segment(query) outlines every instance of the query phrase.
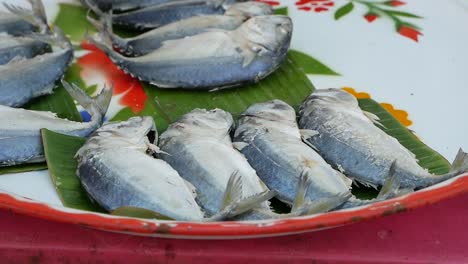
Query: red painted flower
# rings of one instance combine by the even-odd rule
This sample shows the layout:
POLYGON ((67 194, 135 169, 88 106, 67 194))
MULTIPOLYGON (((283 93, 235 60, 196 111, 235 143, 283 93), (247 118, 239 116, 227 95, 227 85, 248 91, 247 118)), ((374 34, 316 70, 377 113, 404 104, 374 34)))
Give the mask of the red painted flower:
POLYGON ((332 6, 333 8, 334 4, 333 0, 299 0, 299 1, 295 3, 298 7, 299 11, 300 10, 308 11, 313 10, 316 12, 321 12, 328 11, 332 6))
POLYGON ((377 19, 379 16, 377 14, 371 13, 366 13, 368 14, 364 15, 364 18, 370 23, 377 19))
POLYGON ((387 5, 394 6, 394 7, 403 5, 407 4, 404 2, 395 0, 393 1, 388 1, 384 3, 387 5))
POLYGON ((147 97, 139 81, 133 78, 119 69, 117 67, 106 55, 106 54, 93 45, 86 42, 82 42, 80 47, 91 52, 78 59, 77 63, 81 68, 80 74, 82 79, 91 79, 96 78, 103 79, 107 86, 114 85, 114 95, 122 94, 119 103, 130 108, 135 114, 141 112, 144 108, 147 97))
POLYGON ((276 6, 280 5, 280 2, 279 1, 265 0, 257 0, 255 1, 266 3, 272 6, 276 6))
POLYGON ((399 27, 398 32, 400 34, 417 42, 418 42, 418 36, 423 35, 423 34, 414 28, 406 25, 403 25, 399 27))

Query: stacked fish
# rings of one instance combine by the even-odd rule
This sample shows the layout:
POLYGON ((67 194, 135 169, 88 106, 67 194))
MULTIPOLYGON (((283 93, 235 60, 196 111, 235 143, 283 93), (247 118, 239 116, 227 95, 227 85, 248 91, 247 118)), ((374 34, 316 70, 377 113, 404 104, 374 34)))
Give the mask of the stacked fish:
POLYGON ((29 0, 32 10, 12 5, 4 4, 11 13, 0 13, 0 30, 3 34, 0 39, 0 166, 7 166, 44 161, 43 147, 40 136, 40 128, 46 128, 72 135, 87 136, 101 125, 112 95, 111 91, 106 89, 95 99, 91 99, 78 88, 64 83, 65 87, 69 92, 92 116, 92 121, 88 123, 73 122, 68 120, 58 118, 55 114, 49 112, 33 111, 20 108, 34 98, 52 93, 57 81, 61 79, 73 59, 73 51, 72 44, 57 26, 52 29, 48 26, 44 8, 40 0, 29 0))
POLYGON ((78 166, 77 174, 90 197, 109 211, 129 206, 148 209, 175 220, 209 221, 226 219, 243 220, 273 219, 324 212, 331 210, 354 207, 380 201, 443 181, 468 171, 468 154, 460 150, 449 173, 442 175, 433 175, 418 165, 416 158, 395 139, 376 126, 378 118, 361 110, 355 97, 340 89, 315 90, 301 105, 298 122, 295 110, 283 101, 277 100, 252 105, 242 113, 235 128, 232 115, 220 109, 195 109, 179 118, 159 138, 159 147, 154 123, 151 117, 132 117, 128 121, 106 124, 97 130, 77 153, 78 166), (382 187, 378 196, 371 200, 360 200, 350 193, 352 180, 375 188, 382 187), (279 214, 272 211, 267 200, 274 196, 292 208, 290 214, 279 214))
POLYGON ((216 90, 238 86, 247 83, 258 82, 276 70, 287 55, 292 35, 292 21, 288 16, 272 15, 273 11, 269 5, 259 2, 237 2, 233 0, 209 0, 135 1, 123 3, 123 1, 102 1, 84 0, 85 4, 99 16, 99 22, 88 16, 88 20, 99 30, 98 36, 88 37, 89 41, 104 51, 116 65, 134 77, 162 88, 179 88, 205 90, 216 90), (138 29, 152 29, 133 38, 123 39, 112 32, 113 24, 138 29), (117 10, 138 8, 136 10, 115 14, 111 12, 106 13, 100 8, 113 6, 117 10), (114 47, 121 52, 114 51, 114 47))

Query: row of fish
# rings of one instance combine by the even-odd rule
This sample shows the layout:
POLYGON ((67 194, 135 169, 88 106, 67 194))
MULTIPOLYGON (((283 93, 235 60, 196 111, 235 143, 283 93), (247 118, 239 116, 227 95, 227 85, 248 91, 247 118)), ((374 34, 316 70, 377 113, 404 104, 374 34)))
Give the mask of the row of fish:
POLYGON ((40 133, 41 128, 47 128, 70 135, 87 136, 101 125, 112 94, 108 88, 94 99, 89 98, 80 88, 63 83, 66 89, 92 116, 91 122, 85 123, 75 122, 58 118, 54 113, 39 111, 33 111, 20 108, 34 98, 52 93, 57 81, 61 79, 73 59, 73 48, 70 42, 58 27, 50 28, 48 24, 43 5, 40 0, 30 0, 31 10, 13 5, 3 4, 11 13, 0 13, 0 76, 0 166, 9 166, 26 163, 31 163, 44 161, 43 148, 40 133))
POLYGON ((15 107, 20 107, 24 105, 32 99, 43 95, 52 93, 55 86, 55 82, 61 78, 73 59, 73 49, 70 42, 57 26, 53 30, 48 26, 44 8, 40 0, 29 0, 33 10, 28 10, 24 8, 5 4, 10 13, 1 13, 0 24, 0 33, 4 33, 0 37, 0 105, 15 107))
MULTIPOLYGON (((153 19, 161 19, 166 17, 171 20, 154 24, 147 27, 155 28, 135 37, 124 39, 113 33, 112 28, 125 13, 113 15, 102 12, 91 0, 83 1, 100 17, 97 21, 88 15, 88 20, 99 30, 99 34, 87 39, 107 54, 117 66, 133 76, 162 88, 179 88, 205 90, 217 90, 262 80, 277 69, 286 57, 291 40, 293 27, 291 19, 287 16, 273 15, 273 10, 268 4, 252 1, 246 2, 226 1, 174 1, 149 7, 152 11, 149 17, 153 19), (206 12, 205 8, 222 8, 223 12, 206 12), (198 9, 192 6, 200 4, 204 8, 198 9), (163 14, 154 13, 156 9, 163 14), (173 16, 172 11, 178 14, 173 16), (121 52, 117 52, 114 47, 121 52)), ((141 14, 142 10, 130 12, 141 14)), ((138 15, 137 20, 144 19, 138 15)))
MULTIPOLYGON (((111 16, 100 11, 99 8, 85 1, 102 18, 98 21, 88 18, 100 31, 98 37, 89 39, 106 51, 113 60, 122 68, 143 80, 158 84, 161 87, 187 87, 207 89, 238 85, 242 83, 260 80, 278 67, 286 54, 291 36, 292 25, 289 18, 282 16, 273 16, 271 7, 266 4, 253 2, 231 3, 225 15, 210 14, 183 19, 152 30, 131 39, 123 39, 112 33, 111 16), (113 44, 133 55, 142 55, 139 57, 125 57, 112 49, 113 44), (100 42, 99 38, 104 36, 114 43, 100 42)), ((2 13, 0 20, 0 31, 6 33, 0 37, 0 78, 0 116, 4 121, 0 123, 0 145, 3 150, 0 154, 0 166, 8 166, 45 160, 38 130, 43 127, 60 131, 65 133, 85 136, 101 125, 102 120, 110 100, 110 93, 107 89, 93 101, 85 95, 77 92, 79 88, 64 84, 75 99, 90 112, 93 118, 91 123, 83 124, 57 118, 54 114, 19 109, 33 98, 52 93, 57 81, 61 79, 73 59, 73 48, 71 43, 57 26, 49 27, 41 0, 28 0, 32 6, 31 10, 16 6, 5 4, 10 13, 2 13)), ((122 4, 126 1, 116 1, 122 4)))
POLYGON ((301 105, 298 123, 295 110, 283 101, 277 100, 252 105, 240 115, 236 128, 231 114, 219 109, 210 110, 195 109, 179 118, 158 138, 153 120, 149 117, 133 117, 126 121, 106 124, 93 133, 76 155, 78 162, 77 174, 90 197, 109 211, 128 206, 149 209, 174 220, 208 221, 229 219, 240 220, 270 219, 311 214, 337 209, 359 206, 390 198, 414 189, 423 188, 468 171, 468 155, 461 150, 455 160, 451 171, 445 175, 433 175, 418 165, 416 158, 395 139, 385 133, 375 125, 376 118, 358 107, 356 98, 344 91, 336 89, 316 90, 301 105), (359 200, 350 193, 352 180, 382 189, 376 199, 370 200, 359 200), (290 214, 278 214, 272 211, 267 200, 274 195, 292 208, 290 214))

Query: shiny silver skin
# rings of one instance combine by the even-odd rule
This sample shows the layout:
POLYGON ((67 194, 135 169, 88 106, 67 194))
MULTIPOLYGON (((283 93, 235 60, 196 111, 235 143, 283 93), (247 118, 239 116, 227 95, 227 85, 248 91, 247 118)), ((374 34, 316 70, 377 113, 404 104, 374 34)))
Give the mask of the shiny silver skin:
MULTIPOLYGON (((159 27, 165 25, 184 19, 196 16, 209 15, 223 15, 228 7, 237 2, 234 0, 178 0, 176 1, 169 1, 165 3, 154 5, 131 11, 112 15, 112 23, 119 26, 134 29, 146 29, 159 27)), ((96 14, 101 15, 103 11, 90 0, 83 0, 89 8, 93 10, 96 14)))
POLYGON ((31 6, 31 10, 26 9, 12 4, 4 3, 3 4, 10 13, 0 12, 0 33, 5 33, 10 35, 19 36, 27 35, 33 32, 46 33, 50 32, 50 29, 47 23, 47 19, 45 11, 43 4, 41 0, 28 0, 31 6))
POLYGON ((55 86, 55 82, 61 78, 73 59, 73 49, 70 42, 59 28, 55 27, 54 32, 49 35, 39 34, 30 35, 39 41, 51 43, 57 49, 52 52, 41 55, 28 59, 17 57, 4 65, 0 65, 0 105, 19 107, 25 104, 32 99, 43 95, 52 93, 55 86))
POLYGON ((140 56, 151 52, 161 47, 163 41, 178 39, 199 34, 213 29, 234 30, 242 24, 248 19, 255 16, 266 15, 270 15, 274 12, 270 5, 260 2, 246 2, 242 3, 236 3, 230 6, 224 15, 211 15, 197 16, 181 20, 156 28, 137 36, 129 38, 122 38, 112 32, 112 27, 111 16, 104 14, 101 15, 100 23, 89 17, 87 18, 102 34, 111 39, 114 46, 127 55, 140 56))
POLYGON ((31 58, 44 53, 50 48, 48 44, 40 41, 25 37, 0 36, 0 66, 7 63, 16 57, 25 58, 31 58))
POLYGON ((419 165, 415 155, 400 144, 397 139, 390 136, 374 124, 379 120, 371 120, 368 115, 360 109, 356 97, 340 89, 317 90, 308 97, 301 106, 299 124, 300 128, 305 129, 315 130, 318 134, 307 139, 318 151, 323 158, 330 164, 355 180, 364 184, 372 186, 381 186, 390 168, 394 163, 393 175, 398 177, 402 188, 414 189, 426 187, 453 177, 468 170, 468 155, 461 150, 458 155, 451 171, 444 175, 433 175, 419 165))
POLYGON ((305 199, 312 201, 326 198, 343 197, 343 199, 334 201, 328 209, 354 207, 378 201, 379 200, 360 200, 352 196, 350 190, 351 180, 331 167, 320 155, 303 141, 296 119, 296 114, 294 109, 286 103, 280 100, 273 100, 267 102, 254 104, 241 114, 233 139, 235 146, 243 153, 264 183, 271 189, 276 191, 280 200, 292 206, 298 191, 297 187, 301 177, 306 176, 310 182, 305 191, 305 199))
POLYGON ((182 39, 165 41, 160 48, 143 56, 130 58, 113 51, 111 40, 95 37, 89 39, 107 54, 120 68, 141 80, 149 82, 161 88, 177 88, 211 90, 236 86, 246 83, 257 82, 276 70, 287 55, 292 33, 292 23, 290 17, 272 15, 254 17, 248 20, 238 28, 232 31, 215 30, 182 39))
MULTIPOLYGON (((182 177, 193 185, 197 191, 197 202, 209 216, 221 210, 223 197, 231 175, 239 174, 242 188, 241 200, 269 190, 258 177, 243 155, 233 148, 230 137, 229 132, 233 125, 233 120, 230 114, 220 109, 207 110, 203 109, 195 109, 180 118, 169 126, 167 130, 160 136, 160 142, 159 146, 162 151, 159 156, 177 170, 182 177)), ((268 202, 257 204, 256 208, 265 211, 270 211, 268 202)), ((243 216, 244 220, 252 218, 243 216)))
POLYGON ((133 117, 126 121, 106 124, 93 133, 75 155, 78 162, 77 174, 84 188, 90 196, 94 200, 105 209, 110 212, 121 207, 135 207, 147 209, 176 220, 201 221, 205 216, 195 201, 192 189, 171 166, 162 160, 154 158, 152 154, 158 149, 147 136, 152 131, 156 133, 154 122, 151 117, 133 117))
POLYGON ((112 95, 112 89, 105 89, 94 99, 90 98, 79 88, 75 86, 71 86, 64 82, 64 86, 68 91, 91 115, 91 121, 87 123, 77 122, 59 118, 54 113, 41 111, 36 111, 10 107, 0 105, 0 166, 7 166, 44 161, 43 147, 41 138, 40 129, 45 128, 57 132, 70 135, 81 136, 87 136, 101 125, 112 95))

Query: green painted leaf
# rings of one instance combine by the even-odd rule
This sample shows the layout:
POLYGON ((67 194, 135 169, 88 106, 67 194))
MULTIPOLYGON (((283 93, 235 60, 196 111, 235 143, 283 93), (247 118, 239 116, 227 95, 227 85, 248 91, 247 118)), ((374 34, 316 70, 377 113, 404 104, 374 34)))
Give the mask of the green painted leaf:
POLYGON ((111 212, 112 215, 125 216, 142 218, 147 219, 169 220, 175 220, 171 218, 162 214, 155 212, 151 210, 143 209, 145 208, 133 207, 128 206, 126 207, 121 207, 111 212))
POLYGON ((348 14, 354 9, 354 5, 353 2, 349 2, 338 9, 337 10, 334 15, 336 21, 337 20, 338 20, 344 16, 348 14))
POLYGON ((385 127, 381 127, 381 129, 391 136, 396 138, 402 145, 416 155, 416 157, 419 161, 420 166, 428 169, 431 173, 438 174, 442 174, 447 173, 450 169, 450 163, 441 155, 423 143, 409 130, 404 126, 390 113, 378 103, 371 99, 359 99, 359 106, 365 111, 371 112, 380 118, 379 122, 385 127))
POLYGON ((294 60, 299 67, 307 74, 328 75, 339 76, 340 74, 335 72, 330 68, 314 58, 306 54, 299 51, 294 50, 290 50, 289 52, 289 56, 294 59, 294 60))
POLYGON ((421 16, 415 15, 407 12, 391 10, 386 9, 382 9, 382 11, 388 14, 390 14, 394 16, 404 17, 415 18, 422 18, 421 16))
POLYGON ((278 15, 288 15, 288 7, 281 7, 283 8, 278 8, 274 10, 274 13, 278 15))
POLYGON ((77 163, 74 157, 79 148, 84 144, 85 140, 84 138, 60 134, 43 128, 41 131, 45 154, 50 176, 60 198, 64 206, 72 208, 100 212, 104 211, 96 204, 91 201, 82 187, 80 181, 76 175, 77 163))

